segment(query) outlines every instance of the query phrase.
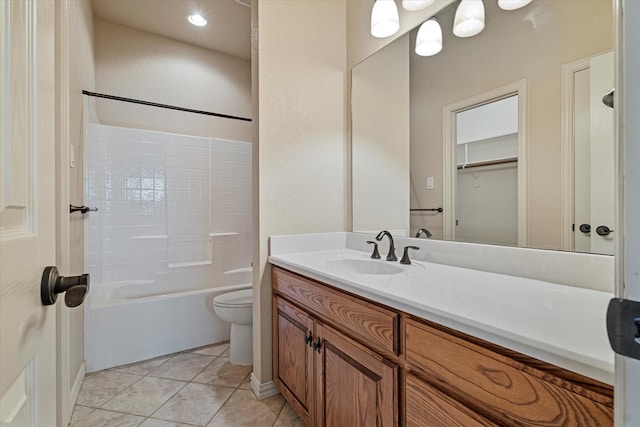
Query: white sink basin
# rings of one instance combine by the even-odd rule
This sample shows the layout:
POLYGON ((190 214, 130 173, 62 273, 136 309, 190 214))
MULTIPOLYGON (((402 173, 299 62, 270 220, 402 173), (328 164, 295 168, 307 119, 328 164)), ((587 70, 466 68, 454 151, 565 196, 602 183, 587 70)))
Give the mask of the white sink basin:
POLYGON ((347 259, 341 259, 326 262, 326 268, 330 271, 334 271, 340 274, 359 274, 382 275, 388 275, 397 274, 405 271, 400 267, 387 261, 377 260, 347 259))

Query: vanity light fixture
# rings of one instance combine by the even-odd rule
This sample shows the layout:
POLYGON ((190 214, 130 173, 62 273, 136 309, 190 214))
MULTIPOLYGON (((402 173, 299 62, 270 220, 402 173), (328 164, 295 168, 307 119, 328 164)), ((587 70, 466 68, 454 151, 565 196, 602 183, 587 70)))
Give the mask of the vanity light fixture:
POLYGON ((432 5, 435 1, 436 0, 402 0, 402 8, 408 11, 415 11, 424 9, 432 5))
POLYGON ((207 25, 207 21, 202 15, 196 14, 192 14, 187 17, 187 18, 189 22, 193 25, 200 27, 207 25))
POLYGON ((416 37, 415 54, 422 56, 432 56, 438 53, 442 50, 442 29, 435 17, 423 22, 419 29, 416 37))
POLYGON ((462 0, 456 11, 454 19, 453 34, 459 37, 470 37, 478 34, 484 29, 485 23, 485 14, 483 0, 462 0))
POLYGON ((375 0, 372 11, 371 18, 371 34, 377 38, 381 38, 388 37, 396 33, 400 28, 398 10, 394 0, 375 0))
POLYGON ((532 0, 498 0, 498 5, 501 9, 506 10, 515 10, 523 7, 529 4, 532 0))

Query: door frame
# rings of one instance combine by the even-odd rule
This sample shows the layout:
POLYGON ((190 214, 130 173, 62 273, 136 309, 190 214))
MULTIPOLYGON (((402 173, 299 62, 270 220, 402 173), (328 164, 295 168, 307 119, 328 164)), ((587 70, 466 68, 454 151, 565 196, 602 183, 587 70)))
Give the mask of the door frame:
POLYGON ((457 169, 456 164, 456 113, 514 95, 518 95, 518 183, 517 244, 521 247, 526 247, 528 238, 527 201, 527 143, 528 127, 527 123, 528 111, 527 89, 528 85, 527 79, 523 79, 495 88, 443 107, 443 189, 443 222, 444 240, 455 240, 455 224, 456 214, 455 210, 457 169))
MULTIPOLYGON (((627 41, 636 40, 640 37, 640 29, 636 24, 640 18, 640 2, 633 0, 614 0, 614 13, 616 25, 615 44, 616 59, 615 110, 616 169, 618 172, 616 178, 616 227, 623 232, 624 237, 616 240, 615 276, 615 297, 640 301, 640 277, 636 263, 640 256, 640 224, 635 220, 640 214, 640 170, 637 166, 640 162, 640 123, 634 119, 640 109, 640 83, 637 78, 640 67, 640 53, 627 41), (632 120, 626 120, 627 114, 632 120)), ((615 381, 616 397, 614 401, 614 419, 616 427, 631 427, 640 417, 640 408, 633 404, 640 401, 640 361, 622 356, 616 354, 615 367, 615 381)))

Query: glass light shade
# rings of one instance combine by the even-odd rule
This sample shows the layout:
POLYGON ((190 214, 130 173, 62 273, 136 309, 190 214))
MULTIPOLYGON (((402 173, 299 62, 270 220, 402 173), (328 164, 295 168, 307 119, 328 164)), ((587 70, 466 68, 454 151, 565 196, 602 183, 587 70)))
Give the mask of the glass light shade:
POLYGON ((484 29, 485 23, 485 19, 484 6, 482 0, 462 0, 456 11, 453 28, 453 33, 459 37, 470 37, 478 34, 484 29))
POLYGON ((415 11, 424 9, 432 5, 435 1, 436 0, 402 0, 402 8, 408 11, 415 11))
POLYGON ((399 19, 398 10, 394 0, 376 0, 373 6, 371 18, 371 33, 374 37, 381 38, 388 37, 396 33, 399 29, 399 19))
POLYGON ((416 39, 415 51, 417 55, 424 56, 431 56, 439 53, 442 49, 442 30, 436 19, 430 19, 423 23, 420 27, 417 34, 416 39))
POLYGON ((523 7, 529 4, 532 0, 498 0, 498 5, 501 9, 506 10, 515 10, 523 7))

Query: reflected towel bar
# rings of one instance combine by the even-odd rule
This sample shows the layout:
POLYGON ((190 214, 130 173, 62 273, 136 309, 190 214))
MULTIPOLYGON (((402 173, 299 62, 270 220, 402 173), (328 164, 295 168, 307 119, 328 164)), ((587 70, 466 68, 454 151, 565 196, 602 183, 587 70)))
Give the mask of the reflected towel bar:
POLYGON ((423 211, 429 211, 442 213, 443 212, 443 208, 441 207, 439 207, 437 208, 420 209, 418 208, 414 209, 410 208, 409 210, 410 212, 423 211))

